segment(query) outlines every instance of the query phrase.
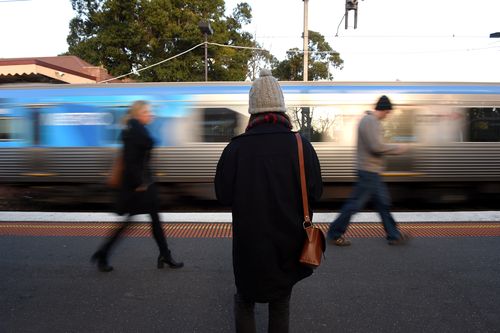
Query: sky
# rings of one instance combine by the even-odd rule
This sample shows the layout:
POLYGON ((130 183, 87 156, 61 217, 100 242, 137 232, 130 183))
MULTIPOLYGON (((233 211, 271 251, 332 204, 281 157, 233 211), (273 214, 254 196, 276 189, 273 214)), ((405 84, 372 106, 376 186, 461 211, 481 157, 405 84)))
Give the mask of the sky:
MULTIPOLYGON (((349 28, 345 30, 344 22, 338 26, 344 14, 345 0, 309 0, 309 29, 321 33, 335 51, 339 52, 344 62, 344 69, 334 71, 334 81, 418 81, 473 82, 500 82, 500 38, 494 39, 488 38, 491 33, 500 32, 500 0, 475 1, 471 0, 359 0, 357 29, 354 29, 354 12, 349 12, 349 28)), ((69 21, 74 15, 69 0, 0 0, 0 58, 54 56, 67 51, 66 39, 69 32, 69 21)), ((285 58, 287 49, 295 47, 302 49, 302 36, 304 20, 304 0, 246 0, 253 12, 252 22, 243 29, 252 33, 260 44, 280 60, 285 58)), ((240 0, 226 0, 226 10, 229 14, 240 0)))

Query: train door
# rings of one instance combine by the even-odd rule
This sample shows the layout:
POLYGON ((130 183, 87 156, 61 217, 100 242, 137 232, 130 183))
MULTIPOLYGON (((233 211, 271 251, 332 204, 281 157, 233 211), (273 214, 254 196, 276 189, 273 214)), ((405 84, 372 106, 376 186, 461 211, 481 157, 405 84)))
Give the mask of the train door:
POLYGON ((15 107, 7 109, 0 106, 0 147, 22 147, 27 145, 26 120, 26 113, 24 109, 15 107))
POLYGON ((52 175, 46 171, 44 157, 43 148, 40 147, 42 141, 41 132, 41 110, 47 105, 27 105, 26 107, 29 112, 29 124, 31 137, 30 138, 32 148, 30 149, 31 153, 29 157, 30 164, 29 162, 30 169, 26 176, 33 177, 46 177, 52 175))
MULTIPOLYGON (((411 146, 417 141, 417 137, 415 129, 415 120, 418 113, 417 107, 409 106, 397 106, 382 123, 384 131, 384 143, 403 144, 409 144, 411 146)), ((411 148, 409 151, 404 154, 398 155, 388 155, 386 159, 386 163, 385 176, 406 176, 414 172, 414 154, 411 148)))
POLYGON ((101 181, 108 166, 112 155, 110 151, 102 148, 110 146, 110 128, 113 124, 113 115, 109 110, 101 106, 88 103, 61 103, 44 110, 41 125, 41 133, 42 139, 41 144, 44 148, 44 161, 47 167, 46 171, 52 173, 55 181, 70 182, 74 181, 91 183, 101 181))
POLYGON ((26 149, 30 144, 30 129, 28 125, 28 119, 26 109, 15 104, 11 101, 4 99, 0 101, 0 179, 7 181, 11 181, 22 180, 24 174, 29 172, 29 161, 30 154, 26 149))

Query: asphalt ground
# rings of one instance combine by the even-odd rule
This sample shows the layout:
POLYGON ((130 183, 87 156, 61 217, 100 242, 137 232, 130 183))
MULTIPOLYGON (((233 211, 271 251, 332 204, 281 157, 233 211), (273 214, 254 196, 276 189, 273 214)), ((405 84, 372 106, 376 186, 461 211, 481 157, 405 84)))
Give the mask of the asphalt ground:
MULTIPOLYGON (((168 238, 175 258, 184 261, 186 266, 179 270, 157 269, 155 263, 157 252, 153 239, 146 237, 126 237, 121 242, 110 260, 115 269, 112 273, 100 273, 88 260, 102 241, 102 237, 26 236, 0 236, 0 332, 234 332, 232 308, 234 289, 231 260, 231 238, 168 238)), ((291 332, 500 332, 500 237, 415 237, 406 246, 389 246, 381 237, 353 238, 353 246, 346 248, 328 246, 325 261, 311 277, 298 283, 293 292, 291 303, 291 332)), ((267 323, 266 305, 260 304, 256 307, 259 332, 265 332, 267 323)))

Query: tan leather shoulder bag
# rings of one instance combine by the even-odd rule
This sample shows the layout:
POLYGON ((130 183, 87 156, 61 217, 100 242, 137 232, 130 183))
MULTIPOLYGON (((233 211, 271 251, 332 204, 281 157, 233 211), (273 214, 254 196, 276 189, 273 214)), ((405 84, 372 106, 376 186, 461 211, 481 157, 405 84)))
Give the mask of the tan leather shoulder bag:
POLYGON ((301 185, 302 201, 303 205, 304 217, 303 226, 307 236, 303 248, 299 262, 313 268, 317 268, 321 264, 321 260, 326 247, 325 237, 322 231, 316 226, 312 222, 309 215, 309 210, 307 189, 306 182, 304 162, 303 146, 301 137, 299 133, 295 133, 297 141, 299 161, 301 185))

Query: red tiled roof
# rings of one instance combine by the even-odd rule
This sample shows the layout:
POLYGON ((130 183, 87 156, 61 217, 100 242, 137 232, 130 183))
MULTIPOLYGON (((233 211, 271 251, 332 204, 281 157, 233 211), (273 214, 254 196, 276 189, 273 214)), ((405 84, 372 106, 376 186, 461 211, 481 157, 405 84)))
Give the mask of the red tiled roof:
POLYGON ((25 58, 10 58, 0 59, 0 66, 6 66, 21 65, 34 64, 51 68, 55 70, 62 71, 89 79, 99 81, 112 78, 104 68, 92 65, 76 56, 70 56, 43 57, 25 58))

